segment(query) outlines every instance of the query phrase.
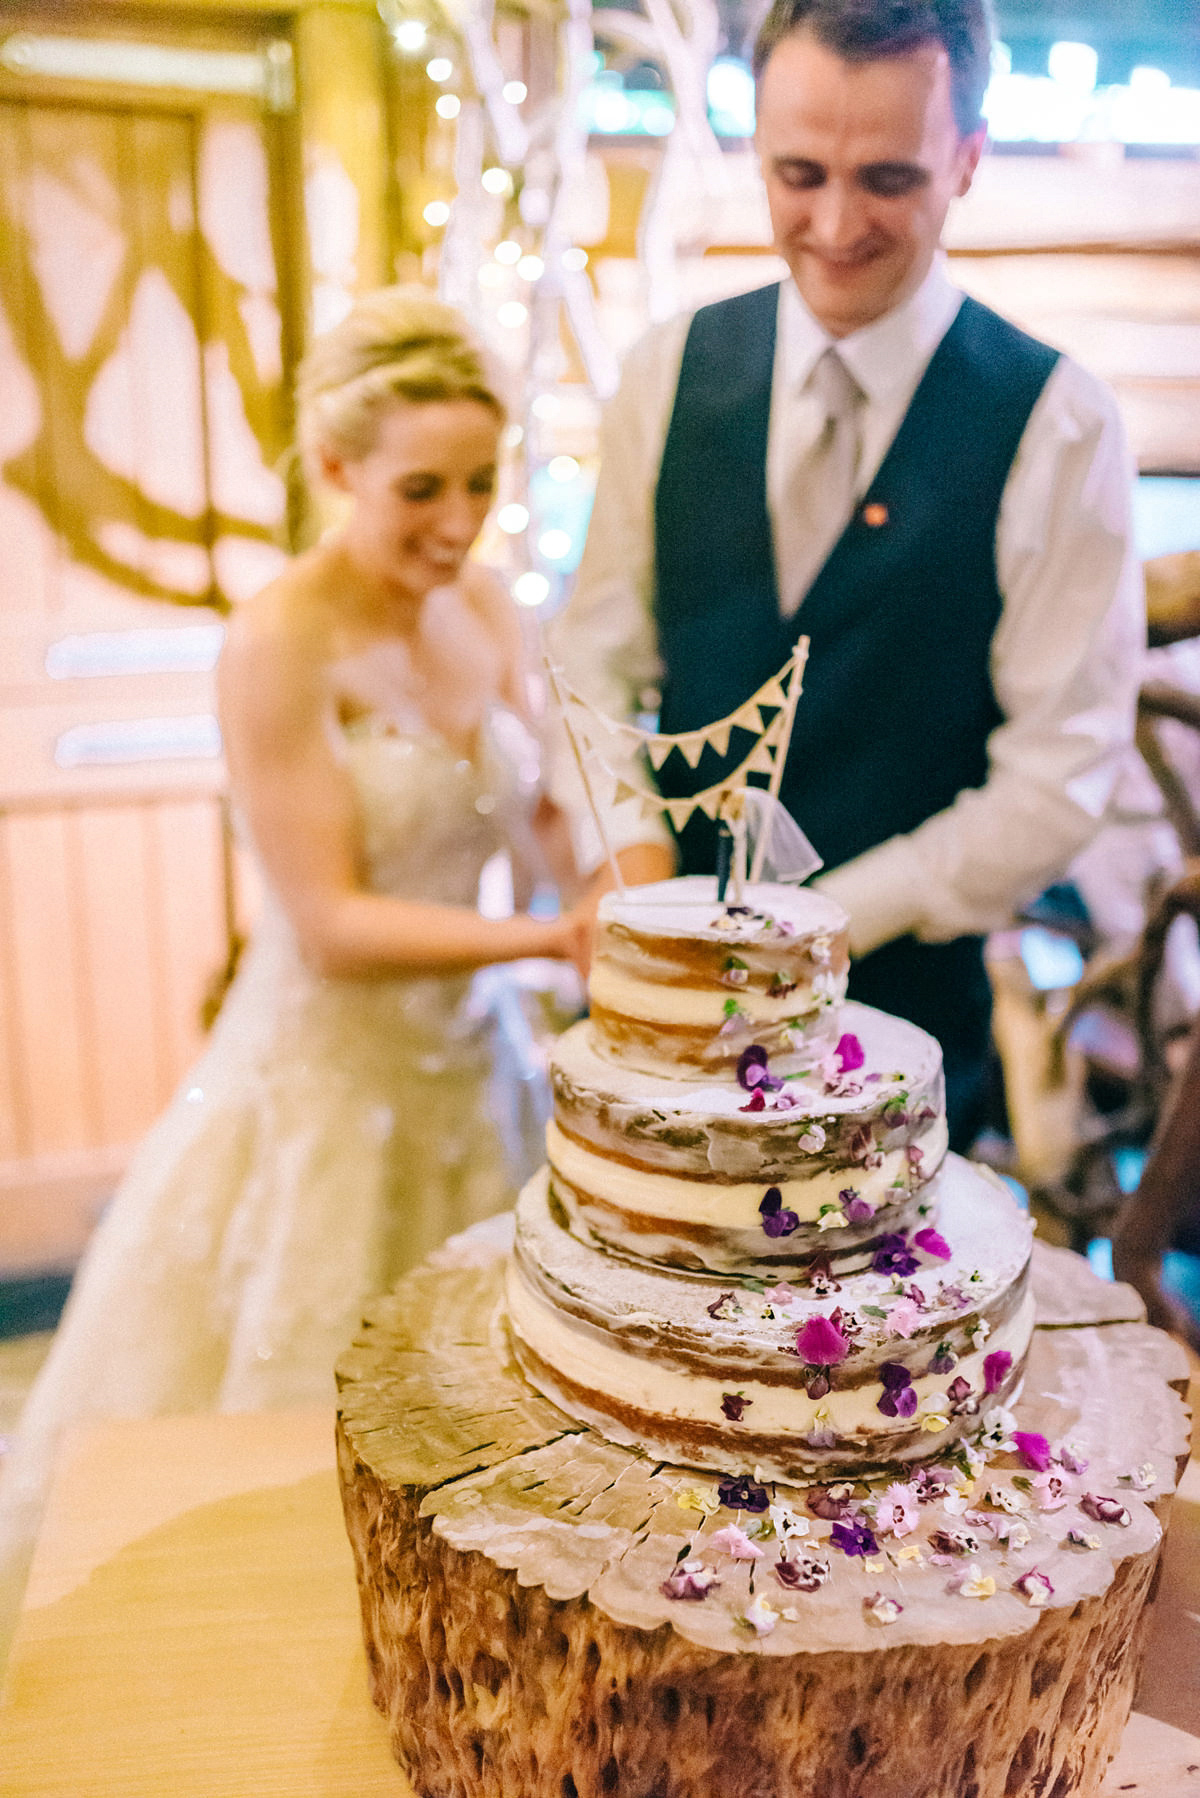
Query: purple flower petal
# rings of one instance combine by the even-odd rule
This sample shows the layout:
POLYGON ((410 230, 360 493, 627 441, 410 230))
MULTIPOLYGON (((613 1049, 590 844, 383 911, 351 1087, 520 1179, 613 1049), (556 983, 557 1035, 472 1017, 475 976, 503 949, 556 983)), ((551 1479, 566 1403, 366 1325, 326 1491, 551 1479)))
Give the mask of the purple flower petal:
POLYGON ((731 1394, 723 1394, 721 1402, 721 1408, 724 1415, 728 1420, 735 1422, 742 1421, 746 1408, 753 1402, 741 1395, 731 1394))
POLYGON ((767 1217, 778 1214, 782 1206, 782 1198, 781 1189, 777 1186, 770 1186, 764 1194, 759 1206, 760 1215, 767 1217))
POLYGON ((1005 1350, 998 1350, 988 1355, 984 1362, 985 1390, 989 1395, 999 1390, 1008 1376, 1012 1366, 1012 1354, 1005 1350))
POLYGON ((790 1210, 783 1210, 766 1216, 763 1220, 763 1231, 769 1238, 776 1239, 790 1235, 799 1227, 799 1216, 790 1210))
POLYGON ((808 1319, 798 1331, 796 1338, 796 1352, 806 1365, 823 1368, 838 1364, 846 1358, 850 1351, 850 1345, 840 1327, 828 1317, 817 1315, 808 1319))
POLYGON ((939 1232, 932 1228, 924 1228, 915 1233, 912 1240, 915 1246, 919 1248, 926 1254, 938 1260, 950 1260, 952 1253, 951 1248, 939 1232))
POLYGON ((696 1561, 687 1561, 676 1567, 659 1588, 668 1599, 700 1601, 705 1599, 711 1587, 719 1585, 720 1581, 714 1569, 708 1568, 696 1561))
POLYGON ((769 1073, 767 1051, 761 1044, 752 1044, 740 1054, 737 1066, 737 1078, 741 1086, 748 1091, 760 1089, 777 1092, 783 1085, 782 1079, 769 1073))
POLYGON ((1049 1441, 1043 1436, 1036 1433, 1021 1431, 1013 1431, 1013 1440, 1025 1466, 1037 1472, 1044 1472, 1050 1467, 1051 1455, 1049 1441))
POLYGON ((862 1067, 865 1059, 863 1048, 858 1037, 851 1033, 845 1033, 839 1039, 835 1047, 834 1052, 840 1064, 843 1073, 854 1071, 862 1067))
POLYGON ((1088 1493, 1080 1501, 1080 1507, 1086 1514, 1097 1522, 1127 1526, 1131 1520, 1129 1511, 1115 1498, 1088 1493))
POLYGON ((828 1563, 812 1556, 801 1555, 792 1560, 781 1560, 776 1563, 773 1570, 778 1581, 785 1589, 806 1592, 814 1592, 830 1578, 830 1568, 828 1563))
POLYGON ((816 1486, 808 1490, 805 1499, 806 1508, 815 1516, 827 1521, 842 1519, 852 1515, 851 1501, 849 1495, 852 1489, 848 1486, 840 1488, 816 1486))
POLYGON ((830 1540, 849 1557, 867 1557, 875 1554, 879 1548, 876 1537, 867 1523, 861 1517, 838 1520, 833 1524, 830 1540))
POLYGON ((718 1499, 727 1508, 744 1510, 754 1513, 765 1512, 769 1505, 769 1496, 765 1487, 745 1476, 724 1478, 718 1485, 718 1499))
POLYGON ((902 1278, 914 1273, 920 1264, 918 1258, 910 1249, 906 1235, 902 1233, 888 1233, 878 1239, 872 1262, 874 1272, 897 1275, 902 1278))

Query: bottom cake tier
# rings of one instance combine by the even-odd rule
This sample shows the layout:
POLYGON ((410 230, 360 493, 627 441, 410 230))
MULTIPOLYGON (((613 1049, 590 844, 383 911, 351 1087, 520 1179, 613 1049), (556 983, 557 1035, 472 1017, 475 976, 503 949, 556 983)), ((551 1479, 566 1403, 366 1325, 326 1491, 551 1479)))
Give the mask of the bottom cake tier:
POLYGON ((1039 1248, 1033 1269, 1039 1316, 1021 1397, 986 1445, 968 1440, 916 1476, 798 1488, 681 1470, 603 1439, 532 1391, 513 1362, 501 1316, 503 1245, 490 1224, 470 1233, 371 1306, 364 1328, 339 1365, 339 1471, 358 1580, 373 1700, 386 1718, 394 1751, 419 1798, 958 1798, 1095 1798, 1130 1711, 1167 1501, 1187 1445, 1186 1409, 1168 1383, 1186 1383, 1186 1359, 1173 1342, 1139 1323, 1136 1295, 1096 1280, 1080 1257, 1039 1248))
POLYGON ((869 1268, 852 1274, 819 1267, 794 1284, 709 1275, 636 1262, 574 1233, 542 1170, 521 1194, 505 1299, 516 1359, 527 1379, 559 1407, 610 1438, 672 1462, 783 1480, 813 1479, 829 1468, 856 1469, 937 1458, 953 1441, 979 1430, 981 1414, 1010 1401, 1020 1384, 1034 1322, 1029 1280, 1031 1224, 1002 1182, 957 1157, 949 1157, 923 1198, 929 1225, 883 1238, 869 1268))

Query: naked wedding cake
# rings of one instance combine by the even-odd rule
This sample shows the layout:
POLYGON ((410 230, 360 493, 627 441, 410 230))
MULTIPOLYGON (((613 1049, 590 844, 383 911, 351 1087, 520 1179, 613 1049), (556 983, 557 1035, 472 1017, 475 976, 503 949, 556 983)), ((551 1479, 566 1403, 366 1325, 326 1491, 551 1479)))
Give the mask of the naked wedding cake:
POLYGON ((515 1353, 526 1378, 563 1410, 610 1438, 672 1463, 788 1481, 937 1457, 1018 1389, 1033 1330, 1029 1222, 1000 1181, 947 1152, 940 1049, 921 1029, 844 999, 847 972, 846 917, 834 903, 808 889, 755 885, 738 905, 719 902, 714 880, 690 877, 607 897, 600 908, 589 1015, 555 1046, 548 1164, 521 1194, 505 1297, 515 1353))
POLYGON ((1141 1323, 1135 1294, 1097 1281, 1079 1256, 1032 1246, 1029 1222, 1001 1182, 947 1152, 940 1050, 920 1029, 846 1000, 846 919, 825 897, 787 886, 747 885, 742 904, 719 902, 713 880, 678 880, 606 900, 599 920, 589 1016, 555 1045, 547 1162, 507 1219, 464 1233, 375 1303, 339 1367, 338 1467, 358 1578, 372 1694, 420 1798, 877 1798, 1095 1798, 1133 1700, 1164 1516, 1188 1432, 1174 1384, 1187 1376, 1170 1342, 1141 1323))

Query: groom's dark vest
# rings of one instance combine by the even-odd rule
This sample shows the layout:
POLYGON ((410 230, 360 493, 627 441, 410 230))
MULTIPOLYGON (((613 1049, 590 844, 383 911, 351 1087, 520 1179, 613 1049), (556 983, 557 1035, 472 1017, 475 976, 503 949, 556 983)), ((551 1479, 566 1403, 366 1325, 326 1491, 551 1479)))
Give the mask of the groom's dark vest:
MULTIPOLYGON (((689 329, 657 486, 655 615, 665 675, 660 727, 669 733, 693 729, 731 712, 781 666, 801 632, 810 638, 810 656, 780 796, 830 869, 931 817, 987 778, 987 736, 1002 719, 990 681, 989 652, 1002 604, 995 567, 995 530, 1002 494, 1023 431, 1057 355, 968 297, 936 351, 884 460, 793 619, 780 618, 766 491, 766 455, 779 287, 772 286, 701 309, 689 329)), ((979 938, 922 946, 906 937, 855 964, 853 995, 913 1018, 942 1039, 952 1102, 957 1066, 978 1087, 991 1009, 979 938)), ((680 796, 707 786, 745 755, 749 739, 736 734, 725 759, 708 750, 695 771, 674 755, 658 777, 667 795, 680 796)), ((712 871, 715 827, 697 813, 679 838, 684 871, 712 871)))

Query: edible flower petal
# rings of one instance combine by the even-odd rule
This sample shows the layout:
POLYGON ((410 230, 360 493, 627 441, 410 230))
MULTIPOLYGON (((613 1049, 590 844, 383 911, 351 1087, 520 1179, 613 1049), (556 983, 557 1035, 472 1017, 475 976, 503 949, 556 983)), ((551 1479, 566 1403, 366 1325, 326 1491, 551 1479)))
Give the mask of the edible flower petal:
POLYGON ((892 1333, 904 1339, 910 1338, 917 1329, 921 1327, 922 1316, 920 1308, 909 1298, 901 1298, 887 1314, 887 1326, 892 1333))
POLYGON ((1062 1509, 1067 1501, 1067 1494, 1065 1482, 1060 1474, 1049 1468, 1033 1480, 1031 1489, 1035 1502, 1040 1510, 1051 1511, 1062 1509))
POLYGON ((998 1391, 1006 1379, 1012 1367, 1012 1354, 1006 1350, 997 1350, 985 1356, 984 1365, 985 1390, 989 1395, 998 1391))
POLYGON ((703 1515, 713 1515, 721 1506, 710 1492, 698 1487, 687 1487, 677 1490, 674 1503, 681 1509, 697 1512, 703 1515))
POLYGON ((879 1370, 884 1390, 876 1405, 881 1413, 889 1416, 910 1417, 914 1415, 917 1407, 917 1395, 912 1383, 911 1371, 905 1366, 895 1363, 883 1363, 879 1370))
POLYGON ((906 1277, 917 1270, 920 1262, 909 1246, 907 1236, 902 1233, 888 1233, 878 1239, 871 1266, 875 1272, 906 1277))
POLYGON ((958 1585, 959 1594, 966 1598, 988 1599, 996 1594, 996 1580, 990 1576, 983 1576, 975 1570, 970 1570, 958 1585))
POLYGON ((818 1314, 807 1320, 796 1334, 796 1352, 806 1365, 825 1368, 841 1363, 850 1352, 850 1345, 840 1326, 830 1318, 818 1314))
POLYGON ((878 1551, 878 1542, 867 1522, 861 1517, 841 1518, 833 1524, 830 1539, 834 1545, 849 1557, 865 1557, 875 1555, 878 1551))
POLYGON ((909 1534, 917 1527, 919 1520, 918 1506, 919 1500, 916 1487, 911 1483, 897 1483, 889 1486, 879 1501, 876 1510, 876 1523, 879 1528, 898 1537, 903 1537, 909 1534))
POLYGON ((894 1598, 881 1592, 877 1592, 863 1599, 864 1610, 871 1619, 883 1626, 896 1622, 904 1607, 894 1598))
POLYGON ((854 1188, 849 1187, 840 1191, 839 1198, 846 1219, 851 1224, 867 1222, 875 1216, 875 1207, 854 1188))
POLYGON ((775 1565, 773 1571, 778 1582, 788 1590, 811 1592, 818 1590, 830 1577, 829 1563, 815 1556, 801 1555, 793 1559, 780 1559, 775 1565))
POLYGON ((760 1088, 767 1091, 778 1091, 783 1083, 779 1077, 771 1074, 768 1065, 768 1052, 762 1044, 751 1044, 740 1054, 737 1065, 737 1079, 743 1089, 752 1092, 760 1088))
POLYGON ((674 1600, 702 1601, 706 1598, 710 1589, 721 1583, 715 1569, 705 1566, 700 1560, 686 1560, 678 1565, 661 1585, 660 1589, 667 1598, 674 1600))
POLYGON ((839 1039, 833 1051, 843 1073, 855 1071, 863 1066, 865 1057, 862 1045, 858 1037, 851 1033, 844 1033, 839 1039))
POLYGON ((1084 1495, 1080 1502, 1080 1508, 1095 1521, 1107 1524, 1127 1526, 1131 1523, 1130 1512, 1115 1498, 1090 1493, 1084 1495))
POLYGON ((730 1523, 717 1531, 708 1539, 708 1545, 711 1549, 728 1555, 735 1560, 753 1561, 763 1557, 764 1550, 757 1546, 737 1524, 730 1523))
POLYGON ((1014 1580, 1014 1589, 1025 1597, 1032 1608, 1043 1608, 1054 1593, 1054 1586, 1047 1576, 1036 1569, 1030 1569, 1014 1580))
POLYGON ((766 1512, 769 1505, 769 1494, 764 1486, 745 1476, 724 1478, 718 1485, 718 1497, 726 1508, 745 1510, 752 1513, 766 1512))
POLYGON ((949 1260, 952 1255, 950 1246, 937 1230, 927 1227, 916 1232, 912 1239, 914 1245, 932 1258, 940 1260, 949 1260))
POLYGON ((1026 1467, 1039 1472, 1047 1471, 1051 1463, 1051 1452, 1048 1440, 1040 1434, 1023 1431, 1013 1431, 1013 1441, 1017 1451, 1026 1467))
POLYGON ((744 1614, 744 1620, 760 1637, 773 1632, 780 1617, 780 1611, 761 1593, 754 1597, 744 1614))
POLYGON ((754 1402, 740 1394, 726 1394, 722 1395, 721 1406, 722 1413, 729 1421, 736 1422, 742 1421, 746 1409, 754 1402))

